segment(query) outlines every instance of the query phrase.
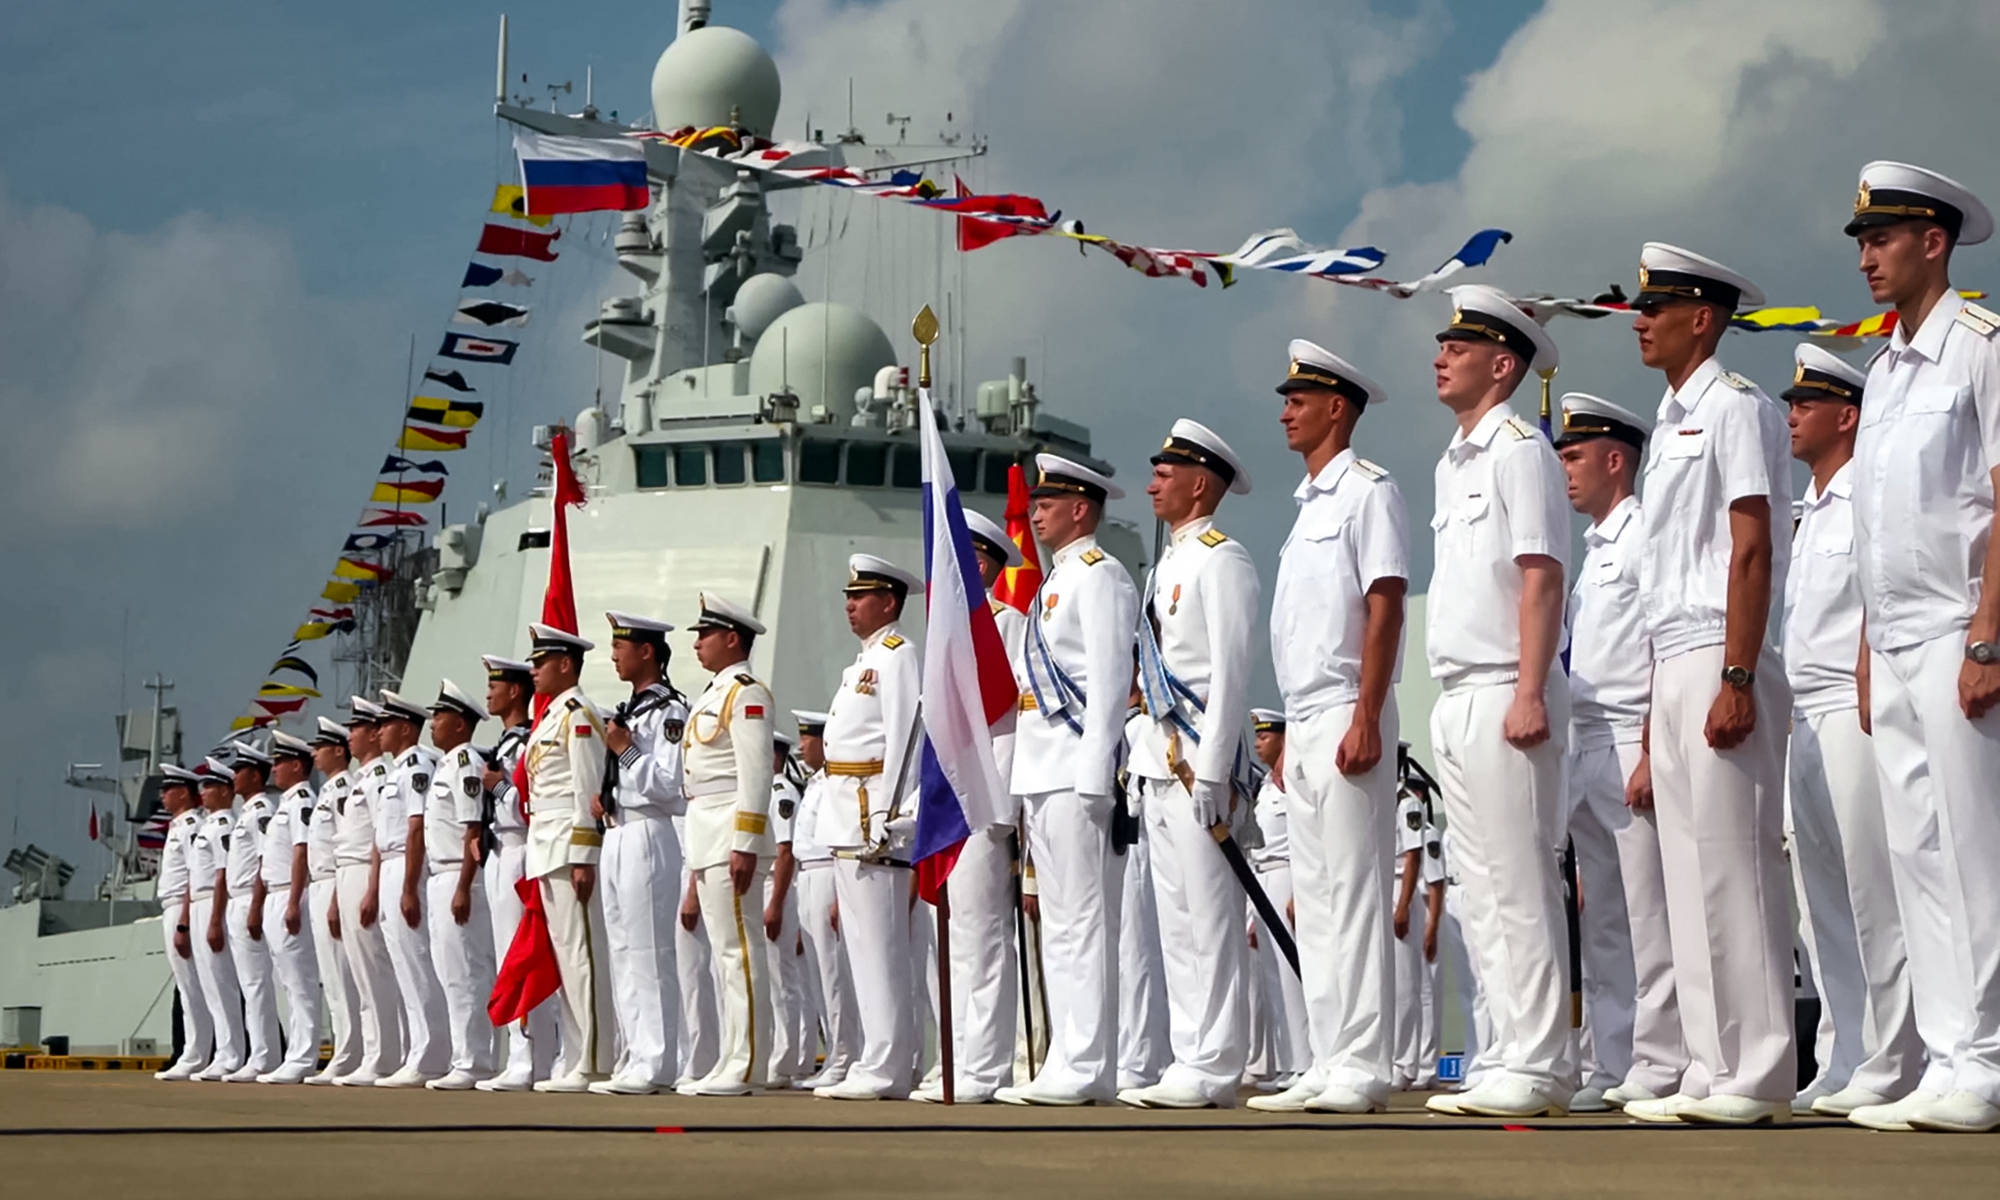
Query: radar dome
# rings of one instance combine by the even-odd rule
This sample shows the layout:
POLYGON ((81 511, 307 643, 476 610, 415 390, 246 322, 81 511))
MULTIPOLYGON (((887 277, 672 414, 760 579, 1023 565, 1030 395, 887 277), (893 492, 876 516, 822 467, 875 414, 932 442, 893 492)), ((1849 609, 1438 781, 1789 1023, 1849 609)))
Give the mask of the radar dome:
POLYGON ((789 309, 769 325, 759 339, 750 359, 750 386, 753 393, 761 396, 788 390, 798 398, 801 414, 808 414, 819 404, 843 420, 854 413, 854 392, 871 386, 878 370, 897 361, 887 334, 873 321, 856 310, 837 303, 811 302, 789 309))
POLYGON ((656 127, 666 133, 690 126, 705 127, 729 123, 734 108, 737 121, 754 134, 770 137, 781 98, 780 76, 773 60, 753 38, 737 29, 712 25, 681 33, 660 56, 652 75, 651 92, 656 127))
POLYGON ((731 321, 749 340, 755 341, 784 313, 805 303, 804 297, 791 279, 769 272, 754 275, 744 281, 738 289, 728 314, 731 321))

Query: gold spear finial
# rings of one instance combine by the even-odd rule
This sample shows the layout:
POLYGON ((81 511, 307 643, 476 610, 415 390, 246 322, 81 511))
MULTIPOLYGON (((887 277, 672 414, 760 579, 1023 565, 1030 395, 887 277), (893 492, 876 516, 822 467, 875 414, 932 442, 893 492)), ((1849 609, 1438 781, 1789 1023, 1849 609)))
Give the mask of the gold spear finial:
POLYGON ((919 387, 930 388, 932 381, 930 359, 930 348, 939 336, 939 324, 933 311, 927 303, 914 318, 912 324, 912 334, 920 346, 919 387))

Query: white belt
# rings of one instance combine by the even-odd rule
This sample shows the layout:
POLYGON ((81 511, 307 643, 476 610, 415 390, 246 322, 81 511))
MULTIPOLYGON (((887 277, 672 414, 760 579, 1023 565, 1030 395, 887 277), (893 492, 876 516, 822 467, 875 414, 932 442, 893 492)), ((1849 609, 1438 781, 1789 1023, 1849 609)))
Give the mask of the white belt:
POLYGON ((830 856, 829 857, 798 860, 798 870, 803 871, 819 870, 832 867, 835 860, 830 856))

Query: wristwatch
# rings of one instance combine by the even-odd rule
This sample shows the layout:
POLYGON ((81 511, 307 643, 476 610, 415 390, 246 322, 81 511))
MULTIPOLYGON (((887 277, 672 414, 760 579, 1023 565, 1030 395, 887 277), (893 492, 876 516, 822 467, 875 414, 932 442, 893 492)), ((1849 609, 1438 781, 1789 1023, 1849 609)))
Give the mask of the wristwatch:
POLYGON ((1978 665, 1991 665, 2000 661, 2000 645, 1990 641, 1973 641, 1966 646, 1965 657, 1978 665))
POLYGON ((1755 674, 1751 668, 1740 666, 1725 666, 1722 670, 1720 675, 1722 682, 1731 686, 1742 688, 1750 687, 1754 682, 1755 674))

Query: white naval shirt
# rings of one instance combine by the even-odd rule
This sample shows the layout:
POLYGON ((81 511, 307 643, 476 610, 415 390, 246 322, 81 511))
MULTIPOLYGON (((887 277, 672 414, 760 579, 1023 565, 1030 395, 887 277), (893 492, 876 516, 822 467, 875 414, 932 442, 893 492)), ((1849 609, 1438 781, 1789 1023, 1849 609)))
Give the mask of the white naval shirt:
POLYGON ((1018 797, 1072 791, 1084 796, 1110 796, 1124 733, 1133 664, 1133 634, 1139 606, 1137 591, 1123 565, 1101 549, 1093 535, 1080 538, 1054 552, 1036 601, 1019 676, 1035 684, 1053 701, 1054 691, 1046 664, 1039 661, 1042 649, 1081 694, 1064 714, 1040 709, 1019 714, 1011 789, 1018 797), (1072 729, 1066 716, 1081 725, 1081 732, 1072 729))
POLYGON ((261 876, 268 892, 288 889, 292 883, 294 854, 297 847, 308 843, 313 805, 313 794, 309 784, 302 782, 274 799, 273 810, 261 841, 261 876))
POLYGON ((314 881, 333 879, 339 866, 336 842, 341 807, 352 784, 351 772, 344 769, 327 778, 319 789, 311 811, 307 842, 309 876, 314 881))
POLYGON ((343 798, 336 798, 340 806, 335 826, 335 852, 337 866, 369 865, 375 846, 375 836, 373 815, 379 793, 386 784, 391 761, 387 755, 378 755, 374 760, 349 769, 351 785, 343 798))
POLYGON ((1870 370, 1856 444, 1853 494, 1856 546, 1870 647, 1885 652, 1949 636, 1962 637, 1978 604, 1995 503, 1990 471, 2000 466, 2000 336, 1954 292, 1945 293, 1913 336, 1899 327, 1870 370))
POLYGON ((778 845, 793 844, 796 859, 796 826, 802 797, 799 787, 781 773, 774 773, 769 816, 772 842, 778 845))
POLYGON ((774 753, 772 722, 775 703, 767 686, 751 674, 747 660, 717 672, 693 706, 685 736, 683 772, 688 803, 684 826, 684 862, 690 872, 728 865, 733 852, 746 852, 768 859, 776 852, 767 827, 774 753))
POLYGON ((863 849, 881 834, 892 807, 902 817, 915 817, 913 794, 919 773, 911 736, 921 694, 921 659, 894 621, 863 640, 854 662, 842 670, 840 683, 830 705, 823 736, 828 778, 816 834, 835 849, 863 849), (904 802, 898 806, 892 793, 900 779, 904 792, 904 802))
MULTIPOLYGON (((156 895, 164 910, 190 894, 190 843, 201 823, 202 812, 198 807, 183 811, 170 820, 161 854, 156 884, 156 895)), ((166 919, 175 919, 171 913, 166 919)))
POLYGON ((237 797, 233 804, 235 820, 227 842, 227 888, 232 899, 250 897, 260 875, 265 834, 277 810, 277 795, 270 792, 261 792, 249 797, 237 797))
POLYGON ((407 847, 410 818, 421 817, 436 767, 435 753, 427 747, 417 744, 401 753, 387 773, 386 780, 374 797, 373 813, 376 843, 385 856, 402 853, 407 847))
POLYGON ((1202 712, 1177 694, 1174 698, 1177 715, 1192 727, 1200 740, 1194 744, 1162 713, 1149 713, 1133 743, 1129 767, 1134 775, 1161 781, 1178 778, 1173 766, 1185 760, 1197 782, 1226 785, 1231 779, 1248 714, 1252 648, 1261 587, 1248 550, 1216 528, 1212 519, 1203 516, 1174 530, 1152 575, 1139 619, 1156 623, 1161 662, 1168 672, 1204 703, 1202 712))
POLYGON ((657 682, 635 693, 627 704, 627 728, 632 740, 618 760, 614 798, 616 820, 639 817, 666 819, 685 812, 686 802, 683 762, 683 744, 689 707, 677 692, 657 682))
POLYGON ((807 780, 794 822, 792 839, 794 858, 801 863, 832 860, 833 854, 819 833, 819 815, 824 805, 828 780, 823 771, 816 771, 807 780))
POLYGON ((579 689, 572 688, 554 698, 529 736, 526 751, 529 799, 527 877, 537 879, 564 871, 571 866, 597 864, 603 840, 590 806, 600 793, 606 755, 601 722, 593 706, 579 689))
MULTIPOLYGON (((1407 515, 1400 489, 1388 472, 1346 449, 1317 473, 1302 481, 1294 493, 1299 513, 1282 549, 1273 592, 1270 625, 1272 658, 1287 720, 1296 721, 1358 700, 1366 615, 1366 591, 1379 579, 1408 577, 1407 515)), ((1400 642, 1392 680, 1401 679, 1400 642)))
POLYGON ((1770 610, 1764 650, 1781 654, 1784 592, 1791 553, 1789 432, 1784 411, 1751 382, 1726 370, 1712 357, 1697 367, 1679 390, 1666 393, 1651 440, 1642 493, 1645 540, 1640 579, 1656 661, 1724 643, 1731 540, 1728 508, 1736 500, 1762 495, 1770 502, 1772 549, 1770 610))
POLYGON ((1824 494, 1809 483, 1802 516, 1794 535, 1794 557, 1785 600, 1785 663, 1794 694, 1794 711, 1809 717, 1859 706, 1856 670, 1862 623, 1861 586, 1854 555, 1855 539, 1852 499, 1852 460, 1834 473, 1824 494))
POLYGON ((216 810, 197 809, 199 823, 192 827, 188 843, 189 892, 192 898, 198 900, 211 896, 214 892, 218 874, 224 871, 228 862, 231 836, 237 820, 233 807, 216 810))
POLYGON ((481 820, 483 804, 483 759, 468 742, 440 755, 423 807, 425 854, 429 874, 457 873, 463 865, 466 827, 481 820))
POLYGON ((1643 520, 1638 498, 1629 496, 1585 532, 1586 554, 1571 594, 1568 612, 1570 635, 1570 681, 1573 700, 1573 746, 1580 749, 1640 741, 1649 707, 1653 658, 1640 590, 1643 520))
POLYGON ((1547 438, 1503 403, 1486 413, 1469 433, 1457 432, 1436 467, 1436 511, 1431 522, 1435 537, 1434 567, 1427 608, 1427 649, 1430 671, 1447 688, 1507 683, 1518 679, 1521 653, 1519 608, 1524 586, 1518 559, 1529 556, 1549 557, 1567 574, 1569 565, 1570 515, 1563 469, 1547 438))
POLYGON ((492 797, 493 831, 496 839, 505 845, 518 846, 525 844, 527 825, 525 805, 513 781, 516 769, 524 754, 531 727, 525 724, 511 727, 502 732, 493 749, 498 762, 500 782, 492 797))
POLYGON ((1249 861, 1259 870, 1289 865, 1288 810, 1285 792, 1275 781, 1275 776, 1267 774, 1259 787, 1254 808, 1254 817, 1262 837, 1262 844, 1248 852, 1249 861))

